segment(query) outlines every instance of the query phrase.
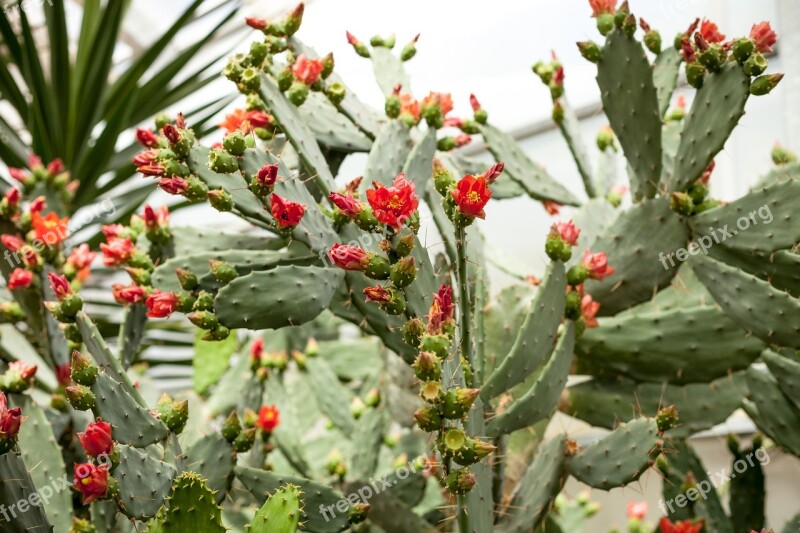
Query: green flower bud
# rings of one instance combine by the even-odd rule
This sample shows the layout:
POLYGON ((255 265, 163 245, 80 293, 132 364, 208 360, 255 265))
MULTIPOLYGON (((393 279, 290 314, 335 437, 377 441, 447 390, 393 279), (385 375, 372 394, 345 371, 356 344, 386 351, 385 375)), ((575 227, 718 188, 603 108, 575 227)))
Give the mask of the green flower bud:
POLYGON ((413 415, 420 429, 426 432, 434 432, 440 430, 443 424, 443 420, 436 407, 431 406, 427 406, 416 410, 413 415))
POLYGON ((226 284, 236 279, 239 275, 235 268, 230 264, 223 261, 211 259, 209 262, 212 273, 220 283, 226 284))
POLYGON ((99 373, 99 369, 90 358, 75 349, 72 353, 71 364, 70 363, 71 372, 71 379, 76 383, 81 385, 90 386, 94 384, 99 373))
POLYGON ((232 155, 242 155, 246 148, 246 143, 244 134, 239 131, 228 133, 223 139, 223 148, 232 155))
POLYGON ((209 154, 209 161, 208 165, 211 170, 218 173, 229 174, 238 171, 239 167, 238 159, 234 156, 221 149, 213 149, 209 154))
POLYGON ((229 443, 233 443, 241 431, 241 424, 235 410, 233 410, 222 425, 221 432, 223 436, 229 443))
POLYGON ((416 277, 417 271, 413 256, 408 256, 401 259, 391 267, 390 279, 395 286, 395 287, 402 288, 409 286, 413 282, 416 277))
POLYGON ((209 204, 220 212, 228 212, 232 210, 234 206, 232 198, 228 192, 221 188, 208 191, 209 204))
POLYGON ((287 92, 287 96, 290 101, 296 106, 302 106, 306 100, 308 96, 309 89, 307 85, 298 81, 292 83, 287 92))
POLYGON ((94 407, 95 403, 95 397, 91 390, 87 386, 81 385, 75 385, 73 386, 66 387, 65 391, 70 404, 75 409, 81 411, 85 411, 94 407))

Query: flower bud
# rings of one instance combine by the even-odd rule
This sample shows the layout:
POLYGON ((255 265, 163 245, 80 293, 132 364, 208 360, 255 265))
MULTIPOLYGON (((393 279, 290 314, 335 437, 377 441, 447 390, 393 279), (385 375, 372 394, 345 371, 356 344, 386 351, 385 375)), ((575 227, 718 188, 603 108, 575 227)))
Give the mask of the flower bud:
POLYGON ((422 381, 438 381, 441 377, 441 364, 438 358, 432 353, 423 351, 419 353, 412 367, 415 373, 416 377, 422 381))
POLYGON ((256 427, 250 427, 241 431, 231 444, 235 452, 242 453, 247 452, 252 448, 255 441, 256 433, 256 427))
POLYGON ((426 406, 416 410, 413 415, 420 429, 427 432, 435 432, 442 428, 443 420, 436 407, 432 406, 426 406))
POLYGON ((160 399, 155 409, 158 414, 160 419, 167 427, 171 431, 177 435, 182 432, 188 420, 188 400, 178 401, 172 400, 165 392, 160 399))
POLYGON ((446 484, 448 491, 455 495, 464 495, 471 491, 477 482, 475 476, 466 468, 453 468, 446 479, 446 484))
POLYGON ((94 407, 95 403, 95 397, 91 390, 86 386, 78 384, 73 386, 66 387, 65 391, 70 404, 75 409, 81 411, 85 411, 94 407))
POLYGON ((111 454, 114 444, 112 436, 112 428, 110 424, 99 419, 95 422, 90 422, 86 427, 85 431, 77 435, 82 446, 89 456, 94 457, 111 454))
POLYGON ((444 398, 443 417, 450 419, 459 419, 467 414, 478 396, 480 391, 479 389, 474 389, 458 388, 447 392, 444 398))
POLYGON ((70 376, 74 382, 81 385, 90 386, 94 384, 99 373, 99 369, 90 358, 76 350, 72 352, 71 365, 70 363, 71 371, 70 376))
POLYGON ((357 396, 352 399, 350 407, 350 412, 354 419, 358 420, 363 414, 366 406, 359 396, 357 396))
POLYGON ((379 389, 375 388, 371 388, 367 393, 364 400, 365 405, 368 407, 374 408, 379 406, 381 401, 381 397, 379 389))
POLYGON ((209 311, 197 311, 188 315, 187 317, 192 324, 202 329, 211 330, 217 327, 219 323, 215 314, 209 311))
POLYGON ((797 155, 785 147, 779 144, 776 144, 771 152, 771 156, 773 161, 775 165, 784 165, 794 163, 798 161, 797 155))
POLYGON ((368 48, 365 44, 361 42, 353 35, 348 31, 346 34, 348 42, 354 49, 357 54, 362 57, 366 58, 370 58, 370 53, 368 48))
POLYGON ((670 199, 671 209, 681 215, 688 216, 692 214, 694 207, 694 203, 689 195, 683 192, 674 192, 670 199))
POLYGON ((425 327, 421 319, 415 317, 408 321, 403 326, 402 331, 403 341, 411 346, 416 347, 420 346, 420 337, 426 332, 425 327))
POLYGON ((214 296, 210 293, 203 290, 197 295, 197 299, 193 305, 193 310, 198 311, 202 311, 213 310, 214 296))
POLYGON ((0 377, 0 390, 11 392, 20 393, 26 390, 32 386, 38 368, 37 365, 32 365, 20 360, 9 363, 8 368, 2 377, 0 377))
POLYGON ((401 259, 391 267, 391 270, 389 278, 395 287, 402 288, 409 286, 413 282, 416 277, 417 271, 413 256, 408 256, 401 259))
POLYGON ((234 206, 233 200, 230 194, 223 188, 210 190, 208 193, 208 200, 212 207, 221 212, 228 212, 232 210, 234 206))
POLYGON ((785 74, 773 74, 771 75, 762 75, 752 81, 750 88, 750 93, 755 96, 760 96, 769 94, 780 82, 783 78, 785 74))
POLYGON ((211 259, 209 262, 212 272, 216 279, 221 283, 226 284, 237 278, 239 275, 235 268, 230 264, 223 261, 211 259))
POLYGON ((222 425, 221 432, 223 436, 229 443, 233 443, 241 431, 241 424, 235 410, 233 410, 222 425))
POLYGON ((656 420, 657 426, 660 434, 676 427, 678 422, 678 411, 674 404, 662 409, 657 413, 656 420))
POLYGON ((456 186, 456 181, 454 177, 438 158, 433 158, 433 178, 435 187, 438 193, 444 197, 449 197, 449 191, 456 186))
POLYGON ((218 173, 229 174, 235 172, 239 169, 239 164, 236 157, 220 149, 213 149, 209 154, 209 158, 208 165, 211 170, 218 173))
POLYGON ((401 61, 407 61, 414 57, 417 51, 416 44, 420 36, 418 33, 412 40, 403 47, 401 51, 400 56, 401 61))

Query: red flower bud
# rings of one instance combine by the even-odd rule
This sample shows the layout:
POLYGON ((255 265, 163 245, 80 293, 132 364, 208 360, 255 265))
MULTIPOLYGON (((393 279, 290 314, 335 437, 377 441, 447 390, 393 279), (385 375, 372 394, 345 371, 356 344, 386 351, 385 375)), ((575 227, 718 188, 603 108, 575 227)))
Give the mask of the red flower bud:
POLYGON ((6 200, 9 206, 14 207, 18 205, 21 195, 20 191, 17 187, 13 187, 8 190, 4 197, 6 200))
POLYGON ((173 293, 162 292, 158 290, 156 290, 146 297, 146 305, 148 309, 147 316, 153 318, 164 318, 168 317, 177 309, 178 301, 177 295, 173 293))
POLYGON ((105 237, 109 240, 114 238, 118 238, 126 231, 126 227, 120 224, 111 224, 109 225, 105 225, 101 227, 101 231, 105 237))
POLYGON ((250 17, 246 17, 245 20, 248 26, 254 29, 260 30, 264 30, 268 24, 267 20, 262 18, 250 17))
POLYGON ((318 80, 323 68, 322 60, 316 59, 309 59, 302 53, 297 59, 292 69, 293 74, 295 79, 309 86, 313 85, 318 80))
POLYGON ((266 405, 259 408, 257 424, 261 430, 267 433, 271 433, 279 424, 279 413, 278 408, 274 405, 266 405))
POLYGON ((155 149, 151 149, 140 152, 132 158, 132 163, 137 167, 141 166, 145 166, 150 164, 156 161, 158 153, 155 149))
POLYGON ((70 363, 65 363, 56 366, 55 371, 56 376, 58 384, 65 387, 71 383, 71 367, 70 363))
POLYGON ((256 176, 256 178, 259 184, 267 188, 274 186, 278 179, 278 164, 266 164, 260 168, 256 176))
POLYGON ((699 33, 703 40, 709 43, 718 43, 725 40, 725 36, 719 30, 717 24, 705 18, 700 25, 699 33))
POLYGON ((593 300, 590 294, 584 294, 581 299, 581 315, 587 328, 594 328, 599 326, 598 322, 596 318, 596 315, 602 305, 594 301, 593 300))
POLYGON ((147 228, 152 230, 156 230, 166 226, 169 220, 169 210, 167 206, 163 205, 156 210, 149 205, 144 205, 143 219, 147 228))
POLYGON ((128 262, 133 254, 134 246, 130 238, 110 238, 107 243, 99 244, 104 257, 104 266, 119 266, 128 262))
POLYGON ((82 503, 86 505, 97 499, 105 496, 108 488, 108 464, 96 466, 90 463, 75 464, 74 473, 75 479, 74 484, 74 488, 82 494, 82 503))
POLYGON ((48 273, 48 279, 51 287, 56 297, 60 301, 73 293, 72 289, 69 282, 65 276, 56 274, 53 272, 48 273))
POLYGON ((248 112, 247 116, 250 123, 253 127, 265 128, 270 127, 273 123, 273 118, 268 114, 262 111, 258 110, 252 110, 248 112))
POLYGON ((672 523, 667 517, 661 517, 659 524, 660 533, 701 533, 704 529, 704 525, 703 521, 686 520, 672 523))
POLYGON ((182 195, 186 193, 188 189, 188 182, 184 179, 176 176, 169 178, 163 178, 158 181, 158 186, 163 190, 169 194, 176 195, 182 195))
POLYGON ((67 259, 67 264, 73 266, 76 270, 81 271, 89 268, 96 257, 97 253, 91 251, 88 244, 85 243, 73 249, 67 259))
POLYGON ((152 177, 157 176, 161 176, 165 175, 166 171, 164 167, 158 164, 150 164, 137 167, 137 172, 138 172, 146 176, 150 176, 152 177))
POLYGON ((379 286, 372 286, 364 288, 363 292, 365 295, 365 302, 375 302, 383 304, 387 304, 391 302, 392 298, 391 294, 386 288, 379 286))
POLYGON ((48 173, 54 176, 60 174, 64 171, 64 166, 62 161, 60 158, 56 158, 47 165, 47 169, 48 173))
POLYGON ((30 203, 29 210, 31 214, 36 213, 41 213, 46 207, 46 198, 43 196, 38 196, 30 203))
POLYGON ((25 242, 19 237, 15 235, 7 234, 3 234, 0 238, 0 242, 12 253, 18 252, 24 245, 25 247, 25 242))
POLYGON ((85 431, 77 435, 82 446, 88 455, 94 457, 110 453, 113 447, 112 430, 110 423, 98 419, 98 421, 87 424, 85 431))
POLYGON ((11 439, 15 438, 19 431, 21 424, 27 418, 22 416, 20 407, 16 407, 11 409, 7 409, 7 399, 4 393, 0 390, 0 440, 11 439))
POLYGON ((42 161, 40 157, 34 153, 29 153, 27 161, 28 168, 33 169, 40 167, 42 167, 42 161))
POLYGON ((260 360, 263 355, 264 346, 263 339, 259 337, 252 343, 250 351, 252 361, 253 360, 260 360))
POLYGON ((148 129, 137 128, 136 133, 136 140, 142 145, 148 148, 158 147, 158 138, 155 133, 148 129))
POLYGON ((180 141, 180 133, 176 127, 172 123, 168 123, 163 126, 162 131, 165 137, 172 143, 176 143, 180 141))
POLYGON ((592 9, 593 13, 592 17, 597 17, 604 14, 611 14, 615 12, 616 8, 617 0, 589 0, 589 3, 592 9))
POLYGON ((555 202, 547 200, 544 200, 542 203, 547 213, 552 216, 558 215, 561 205, 555 202))
POLYGON ((8 288, 12 290, 30 287, 33 281, 33 273, 28 270, 20 268, 16 268, 11 274, 8 281, 8 288))
POLYGON ((580 265, 587 269, 590 278, 603 281, 602 280, 606 277, 614 273, 614 269, 608 265, 606 254, 602 252, 593 254, 588 250, 586 250, 580 265))
POLYGON ((336 242, 328 252, 328 257, 334 265, 344 270, 357 271, 363 271, 369 266, 369 254, 361 248, 356 246, 343 245, 336 242))
POLYGON ((27 180, 28 174, 24 169, 17 168, 13 167, 9 167, 8 171, 11 177, 19 182, 23 182, 27 180))
POLYGON ((345 215, 350 218, 358 217, 363 209, 362 203, 348 194, 347 195, 336 192, 331 192, 329 195, 329 200, 345 215))
POLYGON ((305 206, 301 204, 283 198, 274 193, 270 196, 271 208, 271 213, 277 224, 281 229, 293 228, 298 225, 303 217, 305 210, 305 206))
POLYGON ((144 301, 146 296, 143 288, 137 285, 126 286, 118 283, 112 285, 112 292, 116 302, 123 305, 130 304, 140 303, 144 301))
POLYGON ((470 94, 470 104, 474 113, 482 109, 481 105, 477 98, 474 94, 470 94))

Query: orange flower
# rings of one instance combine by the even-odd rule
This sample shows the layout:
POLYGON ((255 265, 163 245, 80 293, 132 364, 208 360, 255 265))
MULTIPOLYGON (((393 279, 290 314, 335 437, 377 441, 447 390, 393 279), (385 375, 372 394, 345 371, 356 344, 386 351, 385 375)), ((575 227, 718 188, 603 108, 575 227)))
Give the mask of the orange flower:
POLYGON ((260 408, 258 414, 258 419, 257 424, 261 430, 267 433, 271 433, 279 424, 279 413, 278 408, 274 405, 267 405, 260 408))
POLYGON ((50 212, 43 218, 39 212, 33 212, 31 218, 33 227, 35 231, 37 239, 38 239, 49 245, 58 245, 68 236, 68 225, 69 219, 66 217, 62 219, 54 212, 50 212))
POLYGON ((468 174, 463 177, 457 184, 457 188, 450 191, 450 193, 457 204, 462 215, 469 217, 485 218, 484 208, 493 194, 487 186, 486 179, 482 176, 475 177, 468 174))
POLYGON ((776 44, 777 40, 777 35, 771 27, 770 23, 768 21, 764 21, 753 26, 751 30, 750 37, 755 42, 756 48, 759 52, 766 53, 772 52, 772 46, 776 44))
POLYGON ((250 133, 253 128, 251 121, 251 113, 244 110, 244 109, 239 108, 234 110, 231 114, 226 115, 225 120, 217 125, 224 129, 229 133, 237 131, 240 131, 244 133, 250 133))

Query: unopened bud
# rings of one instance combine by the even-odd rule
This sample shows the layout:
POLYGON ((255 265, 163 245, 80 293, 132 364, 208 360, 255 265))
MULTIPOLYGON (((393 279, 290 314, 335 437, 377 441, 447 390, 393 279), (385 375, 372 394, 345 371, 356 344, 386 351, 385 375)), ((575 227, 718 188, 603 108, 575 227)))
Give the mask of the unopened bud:
POLYGON ((454 468, 447 477, 446 482, 447 489, 454 495, 464 495, 471 491, 477 482, 475 476, 466 468, 454 468))
POLYGON ((233 443, 241 431, 241 424, 235 410, 233 410, 222 425, 221 432, 223 436, 229 443, 233 443))
POLYGON ((416 377, 422 381, 438 381, 441 376, 441 364, 438 358, 434 355, 428 352, 420 352, 412 366, 415 373, 416 377))
POLYGON ((435 432, 442 428, 443 422, 442 418, 435 406, 426 406, 417 410, 413 415, 418 425, 422 431, 429 432, 435 432))
POLYGON ((70 363, 71 371, 70 375, 73 381, 81 385, 90 386, 94 384, 99 373, 99 369, 90 358, 76 350, 72 352, 71 365, 70 363))
POLYGON ((408 256, 401 259, 391 267, 390 279, 395 286, 399 288, 403 288, 408 286, 415 280, 417 271, 413 256, 408 256))
POLYGON ((443 415, 449 419, 459 419, 467 414, 478 396, 480 391, 479 389, 474 389, 458 388, 460 389, 451 390, 446 393, 444 398, 443 415))
POLYGON ((239 274, 232 265, 223 261, 210 259, 209 262, 212 272, 215 277, 220 283, 226 284, 237 278, 239 274))
POLYGON ((783 78, 785 74, 774 74, 770 75, 764 75, 760 76, 753 81, 750 87, 750 93, 755 96, 760 96, 768 94, 778 85, 783 78))
POLYGON ((164 392, 156 407, 156 411, 159 415, 160 420, 166 425, 168 429, 177 435, 182 432, 188 419, 188 400, 178 401, 174 401, 164 392))
POLYGON ((242 453, 247 452, 252 448, 255 441, 256 433, 256 427, 250 427, 241 431, 231 444, 235 452, 242 453))
POLYGON ((81 411, 85 411, 94 407, 95 403, 95 397, 90 388, 81 384, 77 385, 66 387, 65 391, 70 404, 75 409, 81 411))
POLYGON ((578 42, 577 45, 582 56, 587 60, 593 63, 599 63, 601 55, 601 50, 598 44, 592 41, 584 41, 582 42, 578 42))
POLYGON ((210 190, 208 193, 208 199, 211 206, 221 212, 228 212, 232 210, 234 206, 232 197, 224 188, 210 190))

